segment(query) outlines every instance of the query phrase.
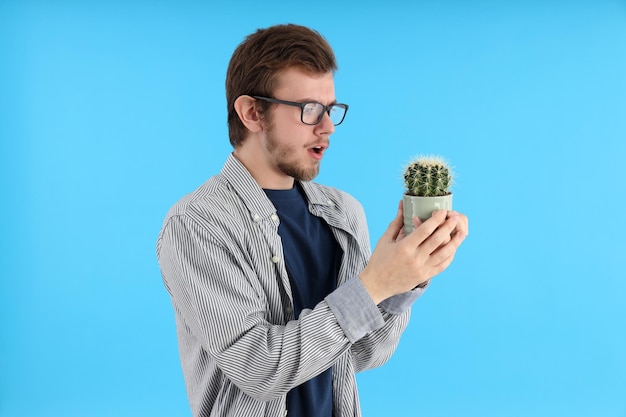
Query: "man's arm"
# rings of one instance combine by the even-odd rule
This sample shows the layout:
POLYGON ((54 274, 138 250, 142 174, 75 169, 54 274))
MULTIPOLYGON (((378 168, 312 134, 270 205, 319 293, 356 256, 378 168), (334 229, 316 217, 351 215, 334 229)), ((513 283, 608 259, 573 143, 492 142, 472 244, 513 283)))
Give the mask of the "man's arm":
POLYGON ((451 263, 457 250, 467 235, 467 218, 459 213, 442 210, 433 213, 432 217, 422 223, 416 217, 414 221, 415 229, 410 235, 404 237, 403 226, 402 204, 400 204, 396 217, 379 240, 373 253, 367 265, 359 277, 376 305, 393 296, 408 292, 426 282, 446 269, 451 263))
MULTIPOLYGON (((158 252, 162 273, 173 302, 184 322, 206 351, 216 362, 220 370, 242 390, 259 401, 266 401, 286 394, 289 390, 329 368, 352 344, 327 302, 321 302, 312 310, 285 325, 276 325, 267 321, 268 295, 259 283, 258 271, 253 268, 250 256, 235 244, 228 246, 225 239, 220 240, 211 235, 208 230, 183 214, 169 219, 159 239, 158 252)), ((359 281, 355 283, 362 287, 361 296, 372 304, 361 305, 358 317, 350 317, 350 328, 357 334, 365 335, 379 328, 383 323, 377 308, 359 281)), ((268 258, 268 269, 276 268, 268 258)))
POLYGON ((379 303, 381 313, 384 318, 385 325, 357 341, 351 348, 357 372, 382 365, 390 358, 398 344, 399 338, 409 321, 410 309, 414 301, 421 296, 430 282, 431 278, 446 269, 451 262, 458 247, 468 233, 468 220, 464 215, 454 212, 439 212, 427 223, 423 225, 419 219, 414 220, 415 231, 411 239, 405 239, 403 228, 402 203, 400 203, 397 215, 379 241, 372 259, 360 278, 363 280, 365 274, 377 271, 378 275, 371 275, 365 279, 371 279, 368 291, 373 300, 378 300, 386 296, 384 291, 392 295, 379 303), (403 281, 404 288, 393 287, 403 281), (379 294, 376 289, 383 291, 379 294))

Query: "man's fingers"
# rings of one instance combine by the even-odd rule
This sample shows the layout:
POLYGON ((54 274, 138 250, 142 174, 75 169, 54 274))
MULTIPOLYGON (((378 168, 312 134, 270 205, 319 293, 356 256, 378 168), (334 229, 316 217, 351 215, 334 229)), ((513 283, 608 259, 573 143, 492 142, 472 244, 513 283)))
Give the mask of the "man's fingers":
POLYGON ((451 234, 457 225, 459 220, 458 216, 454 216, 449 218, 434 231, 434 233, 426 239, 420 245, 420 249, 424 251, 425 253, 430 254, 436 251, 440 247, 447 244, 451 241, 451 234))
POLYGON ((457 225, 454 231, 453 230, 453 234, 456 234, 460 232, 465 236, 467 236, 469 232, 468 227, 468 217, 455 211, 449 211, 448 216, 449 217, 455 216, 459 216, 459 220, 457 225))
POLYGON ((444 270, 449 266, 453 259, 459 246, 460 246, 463 241, 465 237, 461 233, 457 233, 448 243, 440 247, 434 251, 431 255, 431 261, 438 273, 444 270))
POLYGON ((446 210, 440 210, 433 213, 431 217, 419 225, 419 227, 416 227, 412 233, 407 236, 408 243, 417 247, 430 237, 436 229, 442 225, 446 219, 446 210))

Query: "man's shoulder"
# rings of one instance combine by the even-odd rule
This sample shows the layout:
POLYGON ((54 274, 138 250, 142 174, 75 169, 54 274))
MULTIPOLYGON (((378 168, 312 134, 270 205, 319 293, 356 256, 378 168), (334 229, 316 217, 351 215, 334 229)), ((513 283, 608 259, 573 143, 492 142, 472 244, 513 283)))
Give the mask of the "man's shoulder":
POLYGON ((173 204, 167 213, 165 221, 175 216, 185 216, 198 219, 219 218, 227 214, 232 212, 233 205, 237 199, 227 181, 218 174, 208 179, 193 191, 185 195, 173 204))

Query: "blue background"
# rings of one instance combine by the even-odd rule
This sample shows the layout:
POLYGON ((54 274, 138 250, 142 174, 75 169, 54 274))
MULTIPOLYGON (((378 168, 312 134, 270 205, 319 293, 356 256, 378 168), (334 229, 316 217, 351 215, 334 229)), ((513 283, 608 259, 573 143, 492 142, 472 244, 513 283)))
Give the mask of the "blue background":
POLYGON ((401 169, 411 156, 425 152, 443 155, 456 167, 455 208, 470 216, 470 234, 452 265, 415 305, 412 320, 395 355, 385 367, 358 375, 364 416, 626 416, 626 297, 624 204, 626 200, 626 3, 622 1, 323 1, 313 2, 232 2, 228 5, 197 2, 0 1, 0 158, 2 206, 0 305, 0 415, 14 417, 95 416, 189 416, 178 355, 173 314, 156 261, 154 246, 165 212, 175 201, 218 171, 231 149, 227 137, 224 80, 227 63, 236 45, 256 28, 287 22, 309 25, 324 34, 336 50, 340 68, 336 78, 337 99, 351 105, 348 117, 334 135, 318 181, 344 189, 361 200, 368 216, 374 245, 393 216, 402 192, 401 169))

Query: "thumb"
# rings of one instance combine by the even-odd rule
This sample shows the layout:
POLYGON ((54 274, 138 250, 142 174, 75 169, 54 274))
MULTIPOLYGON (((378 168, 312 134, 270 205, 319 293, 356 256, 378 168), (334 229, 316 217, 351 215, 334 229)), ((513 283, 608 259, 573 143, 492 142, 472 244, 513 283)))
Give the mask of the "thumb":
POLYGON ((402 200, 400 200, 397 211, 396 216, 391 222, 386 230, 381 237, 381 240, 390 241, 395 241, 403 228, 403 204, 402 200))
POLYGON ((415 230, 416 229, 423 223, 422 221, 419 217, 415 216, 412 220, 413 224, 415 230))

